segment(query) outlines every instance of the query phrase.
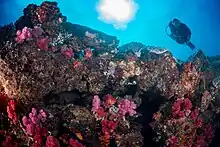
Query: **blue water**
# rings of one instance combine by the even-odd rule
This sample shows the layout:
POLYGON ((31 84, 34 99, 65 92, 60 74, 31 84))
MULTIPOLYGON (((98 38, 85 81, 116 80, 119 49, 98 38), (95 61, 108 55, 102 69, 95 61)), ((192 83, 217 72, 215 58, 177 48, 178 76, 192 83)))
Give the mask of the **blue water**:
MULTIPOLYGON (((106 33, 117 36, 120 40, 120 45, 133 41, 141 42, 147 45, 161 46, 169 49, 175 57, 184 60, 193 53, 187 46, 177 44, 177 43, 169 38, 165 33, 165 28, 171 19, 175 17, 179 18, 180 20, 188 25, 192 32, 192 41, 196 46, 196 47, 201 49, 209 56, 220 54, 220 10, 220 2, 217 0, 208 1, 208 0, 142 0, 136 0, 139 6, 139 9, 134 20, 130 22, 125 30, 119 30, 114 28, 113 25, 104 23, 98 19, 98 14, 95 8, 98 0, 56 0, 58 3, 62 13, 67 17, 70 22, 76 23, 100 30, 106 33)), ((0 5, 0 25, 7 24, 16 20, 22 15, 23 8, 27 6, 30 3, 40 4, 43 0, 9 0, 3 1, 1 0, 0 5)))

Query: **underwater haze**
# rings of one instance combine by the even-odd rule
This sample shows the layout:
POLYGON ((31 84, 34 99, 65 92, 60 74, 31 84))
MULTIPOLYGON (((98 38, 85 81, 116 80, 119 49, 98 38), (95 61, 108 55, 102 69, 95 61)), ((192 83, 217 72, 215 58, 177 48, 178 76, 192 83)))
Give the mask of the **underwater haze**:
MULTIPOLYGON (((106 18, 100 19, 100 15, 106 15, 99 11, 97 7, 101 5, 100 3, 108 0, 54 0, 57 1, 63 15, 67 17, 70 22, 90 27, 118 37, 120 41, 120 45, 134 41, 140 42, 146 45, 159 46, 167 48, 172 52, 175 57, 185 61, 193 52, 188 46, 177 43, 165 34, 165 29, 169 22, 175 17, 179 19, 191 29, 192 33, 191 41, 196 45, 196 49, 202 49, 208 57, 220 54, 220 15, 219 11, 220 3, 218 0, 214 0, 210 1, 206 0, 165 0, 131 0, 132 3, 130 7, 126 9, 125 6, 121 5, 121 11, 118 11, 116 7, 109 7, 110 11, 105 13, 111 13, 113 8, 115 12, 113 15, 118 15, 119 18, 106 18), (125 23, 121 25, 120 23, 114 24, 116 20, 124 19, 125 23), (120 14, 125 13, 128 11, 134 14, 120 14), (109 21, 104 19, 114 19, 109 21), (119 15, 122 15, 120 19, 119 15)), ((3 1, 1 0, 0 5, 0 25, 4 25, 17 20, 22 14, 23 9, 30 3, 40 4, 44 0, 7 0, 3 1)), ((128 0, 120 0, 117 2, 119 6, 120 1, 130 1, 128 0)))
POLYGON ((219 0, 136 0, 60 0, 54 1, 32 0, 0 0, 0 128, 0 146, 5 147, 29 146, 40 147, 160 147, 220 147, 220 35, 219 0))

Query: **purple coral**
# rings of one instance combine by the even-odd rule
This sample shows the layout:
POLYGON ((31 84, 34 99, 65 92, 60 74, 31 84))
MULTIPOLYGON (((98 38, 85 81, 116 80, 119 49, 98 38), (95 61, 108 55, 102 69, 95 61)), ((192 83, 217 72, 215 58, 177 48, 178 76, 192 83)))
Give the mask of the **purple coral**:
POLYGON ((37 38, 41 37, 41 36, 43 33, 44 32, 42 28, 38 26, 35 26, 34 29, 33 28, 31 32, 35 38, 37 38))
POLYGON ((119 111, 120 114, 124 116, 125 115, 128 113, 131 117, 132 116, 136 114, 136 111, 135 110, 137 107, 135 103, 127 99, 122 99, 119 103, 118 105, 119 111))

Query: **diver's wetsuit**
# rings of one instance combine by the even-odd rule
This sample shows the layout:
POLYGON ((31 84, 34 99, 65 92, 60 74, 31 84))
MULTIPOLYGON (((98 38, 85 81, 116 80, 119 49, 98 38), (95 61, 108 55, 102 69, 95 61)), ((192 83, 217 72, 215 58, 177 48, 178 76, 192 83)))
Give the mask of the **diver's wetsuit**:
POLYGON ((180 44, 184 44, 188 42, 189 40, 190 42, 191 35, 191 31, 185 24, 180 22, 179 26, 177 27, 172 24, 172 20, 169 25, 171 32, 171 36, 176 42, 180 44))
POLYGON ((191 31, 185 24, 180 22, 178 19, 174 18, 169 24, 168 27, 170 28, 171 34, 169 34, 166 32, 170 37, 178 43, 181 44, 185 44, 191 48, 193 50, 195 49, 195 45, 190 41, 191 37, 191 31))

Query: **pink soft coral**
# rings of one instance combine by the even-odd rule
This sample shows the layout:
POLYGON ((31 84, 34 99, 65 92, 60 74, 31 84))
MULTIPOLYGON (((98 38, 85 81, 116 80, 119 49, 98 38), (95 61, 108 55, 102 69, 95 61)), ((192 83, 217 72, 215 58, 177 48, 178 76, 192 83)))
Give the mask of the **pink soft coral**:
POLYGON ((25 27, 21 30, 18 30, 16 33, 17 37, 16 38, 17 43, 22 43, 26 40, 34 38, 39 38, 43 33, 44 32, 42 28, 37 26, 35 26, 34 29, 28 28, 29 27, 25 27))
POLYGON ((34 29, 33 29, 26 27, 23 28, 22 31, 20 30, 17 31, 16 35, 17 35, 16 39, 17 43, 22 43, 26 40, 34 38, 37 40, 36 43, 38 47, 42 50, 48 50, 48 46, 49 42, 48 38, 45 38, 41 37, 44 31, 43 30, 41 27, 35 26, 34 29))
POLYGON ((26 129, 26 133, 31 136, 34 135, 35 131, 35 126, 32 122, 28 124, 27 123, 26 129))
POLYGON ((40 123, 45 121, 47 116, 45 112, 42 110, 41 109, 38 114, 37 112, 38 111, 34 108, 33 107, 31 113, 29 113, 29 118, 25 116, 22 119, 23 124, 25 127, 25 131, 28 135, 32 136, 40 132, 38 131, 39 129, 38 127, 42 125, 40 123))
POLYGON ((97 111, 100 107, 101 103, 99 96, 95 95, 93 98, 92 105, 92 111, 93 113, 97 111))
POLYGON ((191 99, 185 98, 183 101, 183 106, 185 110, 191 110, 192 108, 192 104, 190 100, 191 99))
POLYGON ((187 98, 183 99, 179 99, 175 101, 172 107, 172 112, 174 117, 181 117, 179 118, 186 116, 184 115, 188 116, 190 113, 192 108, 192 104, 190 100, 187 98))
POLYGON ((97 119, 101 119, 102 118, 106 115, 105 111, 103 107, 101 107, 101 102, 99 96, 95 95, 97 96, 94 96, 92 103, 92 111, 95 115, 97 119))
POLYGON ((31 28, 25 27, 21 30, 23 31, 19 30, 16 32, 17 37, 16 38, 17 43, 23 43, 25 39, 28 39, 32 38, 32 34, 31 31, 33 30, 29 29, 31 28))
POLYGON ((118 106, 119 110, 119 113, 123 115, 123 116, 127 114, 127 113, 131 116, 135 115, 136 113, 135 108, 136 110, 136 106, 137 107, 135 103, 127 99, 122 99, 119 104, 118 106))

